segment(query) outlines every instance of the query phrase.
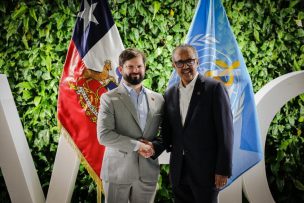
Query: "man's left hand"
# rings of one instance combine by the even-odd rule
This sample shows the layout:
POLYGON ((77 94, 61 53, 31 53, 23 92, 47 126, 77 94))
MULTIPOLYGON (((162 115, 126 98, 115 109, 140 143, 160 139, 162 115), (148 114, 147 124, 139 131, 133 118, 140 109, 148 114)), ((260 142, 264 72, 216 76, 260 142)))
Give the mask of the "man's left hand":
POLYGON ((149 146, 149 150, 147 150, 139 149, 138 153, 142 156, 146 158, 149 158, 154 155, 155 152, 154 149, 153 145, 150 141, 141 139, 142 140, 138 140, 143 144, 149 146))
POLYGON ((224 176, 216 174, 215 177, 215 185, 217 189, 220 189, 226 185, 228 180, 228 176, 224 176))

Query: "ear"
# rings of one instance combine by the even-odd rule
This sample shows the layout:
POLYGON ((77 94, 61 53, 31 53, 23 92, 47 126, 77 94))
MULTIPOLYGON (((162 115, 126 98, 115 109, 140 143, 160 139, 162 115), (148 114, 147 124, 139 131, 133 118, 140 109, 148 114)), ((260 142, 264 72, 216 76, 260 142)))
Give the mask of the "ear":
POLYGON ((121 66, 119 66, 118 69, 120 73, 122 73, 123 67, 121 66))
POLYGON ((172 60, 172 67, 175 68, 176 68, 174 62, 172 60))

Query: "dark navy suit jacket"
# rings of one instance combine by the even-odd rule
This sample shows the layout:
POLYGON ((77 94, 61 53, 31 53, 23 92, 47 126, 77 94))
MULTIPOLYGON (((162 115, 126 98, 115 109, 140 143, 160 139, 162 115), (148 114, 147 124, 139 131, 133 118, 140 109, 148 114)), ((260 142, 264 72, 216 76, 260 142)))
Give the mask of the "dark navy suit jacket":
POLYGON ((183 159, 187 160, 189 174, 192 180, 197 184, 201 186, 214 186, 214 180, 215 174, 224 175, 230 177, 232 170, 232 156, 233 134, 233 118, 231 110, 229 97, 224 84, 216 80, 199 75, 195 84, 185 121, 184 126, 182 126, 180 113, 179 94, 179 84, 177 84, 166 91, 164 96, 165 100, 164 114, 161 131, 160 140, 153 142, 155 150, 155 158, 165 149, 171 153, 170 158, 170 178, 173 187, 179 183, 181 175, 183 159))

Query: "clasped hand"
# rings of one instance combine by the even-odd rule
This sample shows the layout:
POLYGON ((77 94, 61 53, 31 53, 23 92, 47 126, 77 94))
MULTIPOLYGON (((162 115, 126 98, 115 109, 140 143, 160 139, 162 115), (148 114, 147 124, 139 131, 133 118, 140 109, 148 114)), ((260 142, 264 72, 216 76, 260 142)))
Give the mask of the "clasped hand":
POLYGON ((216 174, 215 177, 215 185, 217 189, 221 189, 222 188, 226 185, 228 180, 228 176, 224 176, 216 174))
POLYGON ((140 140, 140 145, 138 151, 139 154, 145 158, 149 158, 149 157, 153 156, 154 152, 155 153, 154 151, 153 144, 150 142, 146 140, 140 140))

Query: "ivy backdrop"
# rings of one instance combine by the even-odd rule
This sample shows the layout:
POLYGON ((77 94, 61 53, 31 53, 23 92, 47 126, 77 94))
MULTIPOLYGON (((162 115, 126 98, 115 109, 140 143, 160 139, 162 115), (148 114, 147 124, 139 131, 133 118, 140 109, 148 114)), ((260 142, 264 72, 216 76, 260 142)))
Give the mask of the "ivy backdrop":
MULTIPOLYGON (((0 2, 0 73, 7 75, 35 164, 45 195, 48 189, 50 179, 59 136, 56 117, 56 107, 58 86, 67 50, 80 4, 80 0, 9 0, 0 2)), ((222 0, 226 9, 231 25, 245 59, 253 84, 255 93, 268 82, 284 74, 304 69, 304 1, 298 0, 222 0)), ((197 0, 157 0, 109 0, 111 10, 125 47, 136 47, 145 51, 148 57, 148 68, 145 81, 146 86, 163 94, 172 70, 170 58, 173 47, 183 42, 193 17, 197 0)), ((277 202, 304 202, 304 95, 300 95, 286 104, 276 116, 273 121, 268 133, 265 156, 268 180, 273 196, 277 202)), ((96 202, 95 184, 81 165, 78 175, 73 195, 72 202, 96 202)), ((172 196, 168 182, 168 166, 162 166, 162 170, 155 202, 172 202, 172 196)), ((4 180, 0 169, 0 202, 10 202, 4 180)))

